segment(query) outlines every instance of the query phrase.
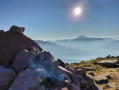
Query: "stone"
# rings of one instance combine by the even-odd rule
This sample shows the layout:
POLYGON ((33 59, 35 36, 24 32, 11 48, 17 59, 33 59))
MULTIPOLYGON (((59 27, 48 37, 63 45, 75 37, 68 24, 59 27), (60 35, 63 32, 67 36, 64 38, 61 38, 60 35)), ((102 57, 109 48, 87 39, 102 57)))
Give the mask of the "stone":
POLYGON ((69 76, 70 77, 72 77, 74 74, 64 68, 60 66, 59 66, 57 67, 56 67, 54 72, 57 74, 65 74, 69 76))
POLYGON ((32 52, 32 53, 39 54, 40 52, 39 48, 38 48, 35 46, 30 46, 25 49, 32 52))
POLYGON ((61 88, 61 90, 70 90, 68 88, 64 87, 65 88, 61 88))
POLYGON ((41 78, 42 76, 42 80, 40 81, 42 81, 47 78, 48 73, 47 72, 46 70, 42 69, 41 70, 40 68, 35 70, 38 74, 41 78))
POLYGON ((42 49, 39 45, 29 38, 22 33, 17 33, 9 31, 5 31, 7 32, 0 32, 0 64, 5 64, 9 63, 10 64, 14 61, 17 54, 22 50, 30 46, 37 46, 35 47, 39 48, 40 53, 42 50, 42 49))
MULTIPOLYGON (((5 68, 2 66, 0 66, 0 88, 6 87, 9 87, 12 83, 14 80, 16 76, 16 74, 13 70, 9 68, 5 68)), ((0 90, 1 90, 2 89, 0 89, 0 90)))
POLYGON ((105 76, 109 79, 112 79, 111 75, 107 75, 105 76))
POLYGON ((108 85, 106 85, 103 87, 103 89, 107 89, 112 88, 108 85))
POLYGON ((68 80, 70 84, 71 82, 70 78, 66 75, 65 74, 61 74, 59 75, 58 75, 57 79, 58 77, 58 81, 61 81, 68 80))
POLYGON ((4 33, 4 30, 0 30, 0 33, 4 33))
POLYGON ((58 66, 66 67, 64 66, 66 66, 64 62, 60 59, 58 59, 57 62, 58 62, 58 66))
POLYGON ((50 88, 47 90, 70 90, 66 87, 58 87, 56 88, 50 88))
POLYGON ((46 86, 40 85, 37 90, 46 90, 45 87, 46 86))
POLYGON ((29 89, 34 90, 39 87, 39 85, 42 81, 43 79, 44 81, 44 77, 40 75, 39 76, 39 72, 38 74, 35 70, 24 70, 26 71, 21 71, 17 76, 13 83, 10 87, 9 90, 31 90, 29 89))
POLYGON ((86 76, 86 70, 84 69, 77 69, 76 72, 76 74, 79 74, 83 76, 86 76))
POLYGON ((84 87, 85 82, 83 78, 84 77, 80 75, 76 75, 76 76, 78 79, 80 83, 80 86, 83 87, 84 87))
POLYGON ((80 83, 78 77, 74 76, 73 77, 72 75, 71 80, 74 85, 74 86, 79 87, 80 87, 80 83))
POLYGON ((92 75, 88 75, 84 78, 88 80, 86 81, 93 82, 94 81, 94 77, 92 75))
POLYGON ((109 87, 113 88, 117 85, 116 84, 115 82, 111 82, 107 84, 109 87))
POLYGON ((14 25, 12 26, 11 26, 9 31, 11 32, 22 33, 26 30, 25 29, 24 27, 19 27, 14 25))
MULTIPOLYGON (((55 86, 56 88, 56 89, 57 90, 58 86, 59 87, 61 88, 65 87, 69 89, 67 90, 80 90, 80 87, 77 87, 70 83, 68 82, 70 81, 66 80, 62 82, 57 82, 55 86)), ((50 90, 56 90, 54 89, 52 89, 50 90)), ((62 90, 60 89, 58 89, 58 90, 62 90)))
POLYGON ((92 72, 87 73, 92 76, 94 76, 94 73, 92 72))
POLYGON ((29 60, 30 62, 29 63, 29 67, 31 68, 35 68, 33 69, 37 68, 41 68, 46 70, 49 74, 50 76, 54 71, 55 67, 55 63, 54 58, 49 52, 44 52, 46 51, 42 52, 37 55, 33 57, 29 60))
POLYGON ((70 69, 68 69, 71 73, 76 74, 76 70, 74 68, 70 67, 68 68, 70 69))
POLYGON ((8 90, 10 88, 8 87, 0 87, 0 90, 8 90))
POLYGON ((119 59, 115 60, 117 59, 113 60, 103 60, 97 63, 100 65, 107 68, 111 68, 118 67, 118 65, 117 65, 119 61, 117 60, 119 59))
POLYGON ((16 73, 20 73, 18 72, 22 71, 28 67, 29 62, 30 58, 36 55, 37 54, 35 54, 32 52, 25 49, 21 51, 16 57, 16 58, 12 64, 11 67, 12 68, 14 69, 16 73))
POLYGON ((108 81, 107 77, 103 76, 96 76, 95 79, 96 84, 107 84, 108 82, 108 81))

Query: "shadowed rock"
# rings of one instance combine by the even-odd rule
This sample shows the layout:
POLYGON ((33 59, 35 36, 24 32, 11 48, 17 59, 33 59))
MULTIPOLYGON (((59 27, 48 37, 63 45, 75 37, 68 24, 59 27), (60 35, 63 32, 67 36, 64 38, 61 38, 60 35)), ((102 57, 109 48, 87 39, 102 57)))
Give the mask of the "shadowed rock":
POLYGON ((10 86, 14 80, 16 76, 15 72, 11 69, 9 68, 5 68, 2 66, 0 66, 0 90, 8 90, 4 88, 6 88, 10 86))
POLYGON ((34 46, 38 47, 40 52, 42 51, 42 49, 39 45, 29 38, 22 33, 17 33, 13 32, 10 28, 10 31, 5 32, 1 31, 3 32, 0 32, 0 64, 7 64, 12 62, 12 60, 13 62, 15 58, 18 53, 22 50, 30 46, 34 46))
POLYGON ((11 27, 9 31, 11 32, 22 33, 26 30, 25 29, 24 27, 19 27, 14 25, 12 26, 11 27))

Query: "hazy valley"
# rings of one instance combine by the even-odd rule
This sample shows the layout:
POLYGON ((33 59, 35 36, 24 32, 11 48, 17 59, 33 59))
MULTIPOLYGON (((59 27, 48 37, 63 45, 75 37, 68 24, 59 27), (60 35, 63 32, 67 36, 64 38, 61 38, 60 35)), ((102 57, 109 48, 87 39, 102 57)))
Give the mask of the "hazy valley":
POLYGON ((55 59, 59 59, 59 58, 63 60, 65 62, 71 62, 69 63, 75 62, 79 62, 83 60, 87 60, 94 59, 98 57, 104 57, 108 55, 112 55, 117 56, 119 55, 118 49, 119 51, 118 43, 119 45, 119 40, 115 40, 111 38, 98 38, 92 37, 81 36, 71 39, 66 39, 53 41, 49 41, 35 40, 44 50, 49 51, 55 56, 55 59))

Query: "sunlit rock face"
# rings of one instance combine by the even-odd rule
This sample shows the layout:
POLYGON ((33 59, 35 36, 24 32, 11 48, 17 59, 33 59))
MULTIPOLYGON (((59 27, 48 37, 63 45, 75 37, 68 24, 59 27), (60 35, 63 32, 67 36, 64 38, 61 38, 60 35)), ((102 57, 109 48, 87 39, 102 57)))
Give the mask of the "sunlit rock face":
POLYGON ((8 64, 8 63, 12 63, 13 62, 16 56, 20 51, 28 47, 28 46, 35 46, 38 47, 40 52, 42 51, 42 48, 32 40, 23 34, 23 33, 18 33, 18 32, 16 32, 18 29, 22 31, 21 28, 24 29, 23 27, 18 27, 15 29, 14 27, 14 30, 12 30, 12 28, 10 28, 10 31, 4 32, 3 30, 0 30, 0 64, 8 64), (15 32, 13 31, 16 30, 15 32), (16 29, 17 29, 17 30, 16 29))

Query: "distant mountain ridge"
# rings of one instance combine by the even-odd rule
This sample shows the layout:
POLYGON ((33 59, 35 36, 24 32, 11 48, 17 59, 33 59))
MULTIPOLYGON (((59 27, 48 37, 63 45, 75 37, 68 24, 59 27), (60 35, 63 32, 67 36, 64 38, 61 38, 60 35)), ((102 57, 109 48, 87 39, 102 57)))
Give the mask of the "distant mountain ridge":
POLYGON ((82 36, 75 37, 77 38, 69 39, 56 40, 56 42, 60 42, 71 41, 96 41, 109 40, 114 40, 111 38, 101 38, 93 37, 89 37, 81 35, 82 36))

